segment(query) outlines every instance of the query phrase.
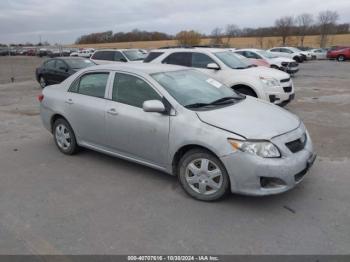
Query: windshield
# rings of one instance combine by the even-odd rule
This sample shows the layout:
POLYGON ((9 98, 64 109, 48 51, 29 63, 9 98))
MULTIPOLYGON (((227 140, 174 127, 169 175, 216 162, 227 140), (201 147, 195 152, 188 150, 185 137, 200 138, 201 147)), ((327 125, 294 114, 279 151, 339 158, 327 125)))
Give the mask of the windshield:
POLYGON ((244 61, 241 59, 235 54, 231 52, 227 51, 223 52, 218 52, 213 54, 224 63, 224 64, 233 69, 245 69, 250 67, 250 64, 245 61, 244 61))
MULTIPOLYGON (((229 88, 205 74, 194 70, 182 70, 180 71, 164 72, 151 75, 156 81, 166 89, 168 93, 182 105, 186 107, 193 107, 193 105, 200 105, 196 107, 205 107, 206 105, 225 98, 236 99, 238 100, 243 98, 242 97, 229 88)), ((233 102, 228 101, 231 105, 233 102)), ((214 107, 216 105, 209 105, 214 107)))
POLYGON ((91 66, 96 65, 93 62, 88 59, 67 59, 66 61, 69 66, 74 69, 82 69, 91 66))
POLYGON ((134 61, 140 61, 144 60, 145 57, 146 56, 139 51, 137 50, 126 50, 128 51, 123 51, 124 55, 129 59, 127 60, 134 61))
POLYGON ((262 50, 258 50, 260 51, 256 51, 257 53, 266 58, 271 58, 269 59, 276 58, 279 56, 276 56, 276 55, 269 52, 262 50))

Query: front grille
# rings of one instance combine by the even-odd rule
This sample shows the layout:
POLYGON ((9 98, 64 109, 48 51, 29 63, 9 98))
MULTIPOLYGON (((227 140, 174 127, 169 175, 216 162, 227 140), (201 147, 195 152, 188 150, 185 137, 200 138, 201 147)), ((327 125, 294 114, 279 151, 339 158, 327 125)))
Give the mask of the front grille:
POLYGON ((296 140, 289 142, 285 144, 289 150, 293 153, 296 153, 304 149, 306 142, 307 138, 305 133, 302 137, 296 140))
POLYGON ((289 87, 283 87, 285 93, 290 93, 292 90, 292 86, 287 86, 289 87))
POLYGON ((306 174, 308 170, 308 168, 305 168, 304 170, 299 173, 295 175, 295 180, 296 182, 300 182, 302 179, 306 174))
POLYGON ((291 81, 290 80, 290 78, 286 78, 288 79, 283 79, 279 82, 284 83, 291 81))

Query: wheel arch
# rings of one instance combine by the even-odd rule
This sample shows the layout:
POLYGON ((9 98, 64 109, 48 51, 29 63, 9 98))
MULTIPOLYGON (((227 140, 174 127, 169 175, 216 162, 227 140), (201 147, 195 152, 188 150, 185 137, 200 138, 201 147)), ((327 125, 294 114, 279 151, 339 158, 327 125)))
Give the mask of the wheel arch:
POLYGON ((52 134, 53 132, 53 128, 55 121, 61 118, 68 122, 69 125, 71 126, 70 122, 66 119, 68 118, 66 118, 61 114, 57 113, 53 115, 50 120, 50 129, 52 134))
POLYGON ((235 90, 239 88, 245 88, 249 89, 255 93, 256 97, 258 97, 259 99, 260 95, 260 94, 257 89, 251 86, 251 85, 241 83, 239 84, 235 84, 231 86, 231 89, 235 90))

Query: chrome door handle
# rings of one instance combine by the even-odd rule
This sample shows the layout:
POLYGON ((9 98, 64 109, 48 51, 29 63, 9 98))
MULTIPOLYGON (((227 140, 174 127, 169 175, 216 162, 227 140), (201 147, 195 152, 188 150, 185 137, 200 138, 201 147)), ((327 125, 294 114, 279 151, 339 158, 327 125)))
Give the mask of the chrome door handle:
POLYGON ((115 108, 112 108, 108 110, 107 113, 111 115, 118 115, 118 113, 115 108))
POLYGON ((74 104, 73 100, 71 99, 69 99, 65 101, 65 103, 70 104, 74 104))

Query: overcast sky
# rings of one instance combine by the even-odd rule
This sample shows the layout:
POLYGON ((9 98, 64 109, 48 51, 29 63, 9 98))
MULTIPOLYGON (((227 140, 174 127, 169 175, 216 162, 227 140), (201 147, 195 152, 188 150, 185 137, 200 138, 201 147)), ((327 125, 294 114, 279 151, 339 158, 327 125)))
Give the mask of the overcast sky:
POLYGON ((256 27, 273 25, 276 18, 287 15, 296 15, 302 12, 309 12, 316 15, 320 11, 328 9, 337 11, 340 16, 339 22, 350 22, 350 0, 172 0, 129 0, 125 1, 115 0, 1 0, 0 19, 0 43, 39 42, 39 36, 44 41, 63 44, 73 43, 77 37, 83 34, 108 30, 119 31, 129 31, 136 28, 151 31, 156 30, 172 34, 185 29, 194 29, 204 33, 210 33, 214 27, 223 27, 227 24, 236 24, 241 27, 256 27))

